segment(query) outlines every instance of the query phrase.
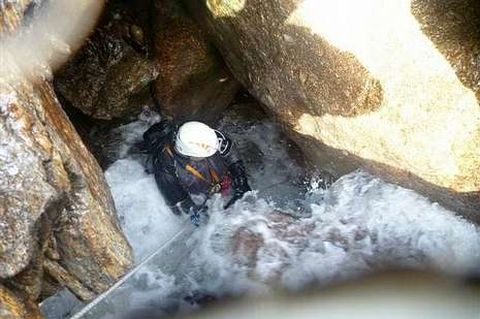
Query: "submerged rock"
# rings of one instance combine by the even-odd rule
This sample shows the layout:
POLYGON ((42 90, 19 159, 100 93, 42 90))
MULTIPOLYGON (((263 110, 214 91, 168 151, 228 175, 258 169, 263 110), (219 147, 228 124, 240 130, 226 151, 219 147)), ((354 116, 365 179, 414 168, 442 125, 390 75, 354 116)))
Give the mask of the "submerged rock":
POLYGON ((294 1, 260 0, 238 1, 210 1, 202 2, 186 0, 192 12, 211 34, 232 72, 251 93, 270 109, 288 128, 294 138, 313 162, 340 175, 360 167, 380 175, 385 179, 413 189, 474 220, 480 221, 480 110, 475 94, 478 90, 479 27, 478 22, 480 15, 478 0, 460 4, 456 1, 389 1, 387 5, 380 1, 318 1, 312 0, 294 1))
POLYGON ((256 194, 249 194, 231 209, 218 211, 219 203, 209 203, 211 208, 210 221, 202 230, 194 233, 193 237, 198 239, 198 249, 192 252, 192 259, 197 266, 189 275, 199 279, 209 290, 240 293, 243 289, 255 291, 264 289, 258 285, 281 286, 297 291, 313 284, 326 285, 387 269, 412 269, 444 272, 462 275, 474 273, 480 260, 480 237, 476 226, 413 192, 391 184, 387 184, 367 173, 358 171, 342 177, 328 189, 313 189, 307 193, 307 202, 311 203, 312 215, 306 218, 295 218, 269 203, 255 198, 256 194))
POLYGON ((184 11, 178 2, 170 0, 155 0, 154 41, 155 59, 159 67, 159 75, 155 82, 155 96, 165 114, 186 119, 216 119, 223 110, 231 103, 240 87, 238 82, 232 76, 219 55, 204 33, 184 11))

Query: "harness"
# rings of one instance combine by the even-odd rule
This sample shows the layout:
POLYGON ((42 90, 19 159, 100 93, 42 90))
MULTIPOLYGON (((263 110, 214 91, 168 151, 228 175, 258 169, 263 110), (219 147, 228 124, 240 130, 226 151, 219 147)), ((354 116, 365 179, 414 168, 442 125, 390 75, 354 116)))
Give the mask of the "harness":
MULTIPOLYGON (((188 163, 184 164, 183 167, 186 171, 209 186, 209 195, 214 195, 212 194, 222 192, 225 190, 230 189, 231 184, 231 180, 226 176, 223 178, 220 177, 216 170, 211 167, 209 160, 206 160, 206 164, 208 168, 209 175, 208 178, 198 170, 194 167, 188 163)), ((169 156, 177 163, 182 164, 181 161, 175 160, 175 157, 170 145, 166 145, 166 151, 169 156)))

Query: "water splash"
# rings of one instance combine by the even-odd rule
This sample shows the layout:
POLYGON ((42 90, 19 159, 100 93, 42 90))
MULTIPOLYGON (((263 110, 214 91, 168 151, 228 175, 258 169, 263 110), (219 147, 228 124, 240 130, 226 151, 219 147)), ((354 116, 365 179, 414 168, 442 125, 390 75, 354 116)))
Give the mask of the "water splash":
MULTIPOLYGON (((480 266, 480 232, 476 226, 412 191, 387 183, 364 172, 357 171, 343 177, 326 190, 319 186, 320 182, 315 177, 308 188, 303 187, 302 203, 310 207, 311 217, 300 218, 282 213, 284 209, 272 195, 278 189, 280 194, 287 193, 289 188, 295 196, 299 196, 299 186, 288 183, 272 187, 272 192, 253 191, 227 210, 223 210, 224 199, 217 195, 208 202, 210 218, 208 224, 201 227, 183 230, 180 237, 118 289, 81 318, 133 318, 148 314, 168 316, 178 312, 191 311, 199 307, 192 296, 227 296, 247 294, 266 294, 277 286, 298 291, 311 284, 326 285, 386 268, 426 269, 456 274, 464 274, 480 266)), ((124 157, 111 166, 106 173, 125 232, 135 251, 137 262, 181 228, 186 219, 175 216, 168 210, 152 176, 145 173, 138 157, 127 152, 124 157)), ((302 170, 285 150, 279 129, 275 124, 265 121, 245 126, 240 121, 221 127, 241 143, 248 141, 256 145, 247 148, 258 152, 245 160, 253 188, 267 184, 281 172, 290 177, 302 175, 302 170)), ((121 129, 129 144, 139 138, 148 125, 146 118, 121 129)))

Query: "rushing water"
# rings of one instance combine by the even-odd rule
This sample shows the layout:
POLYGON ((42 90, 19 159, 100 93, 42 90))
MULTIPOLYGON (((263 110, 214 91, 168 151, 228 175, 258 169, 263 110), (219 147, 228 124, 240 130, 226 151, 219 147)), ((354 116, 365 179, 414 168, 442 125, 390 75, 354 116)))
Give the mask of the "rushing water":
POLYGON ((362 171, 354 172, 341 178, 326 190, 319 187, 319 177, 312 173, 305 173, 298 161, 295 151, 274 123, 265 120, 243 122, 233 113, 223 120, 220 127, 236 141, 245 160, 253 191, 228 210, 223 210, 223 199, 215 197, 208 202, 210 219, 207 225, 194 229, 185 217, 177 217, 170 212, 156 186, 153 176, 145 173, 139 156, 126 151, 141 135, 152 122, 152 118, 145 118, 120 128, 118 132, 123 140, 119 159, 105 173, 112 191, 123 229, 134 249, 137 264, 176 234, 176 238, 118 289, 86 314, 83 318, 141 318, 144 313, 163 315, 194 309, 208 298, 246 294, 263 294, 278 286, 296 290, 314 282, 320 285, 325 285, 389 267, 421 269, 432 269, 448 273, 461 274, 471 271, 480 264, 480 233, 478 228, 447 210, 412 191, 386 183, 362 171))

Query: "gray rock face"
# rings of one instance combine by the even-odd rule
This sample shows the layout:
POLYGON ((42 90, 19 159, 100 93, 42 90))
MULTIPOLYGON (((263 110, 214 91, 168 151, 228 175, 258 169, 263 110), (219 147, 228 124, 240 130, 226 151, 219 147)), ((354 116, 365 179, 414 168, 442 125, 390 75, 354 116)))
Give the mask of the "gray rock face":
POLYGON ((385 179, 413 189, 474 220, 480 221, 480 108, 475 93, 478 97, 479 17, 478 2, 396 0, 386 3, 375 0, 356 1, 274 0, 221 1, 211 0, 203 2, 185 0, 192 12, 211 35, 233 73, 247 89, 281 120, 312 162, 337 174, 343 174, 361 167, 381 176, 385 179))

